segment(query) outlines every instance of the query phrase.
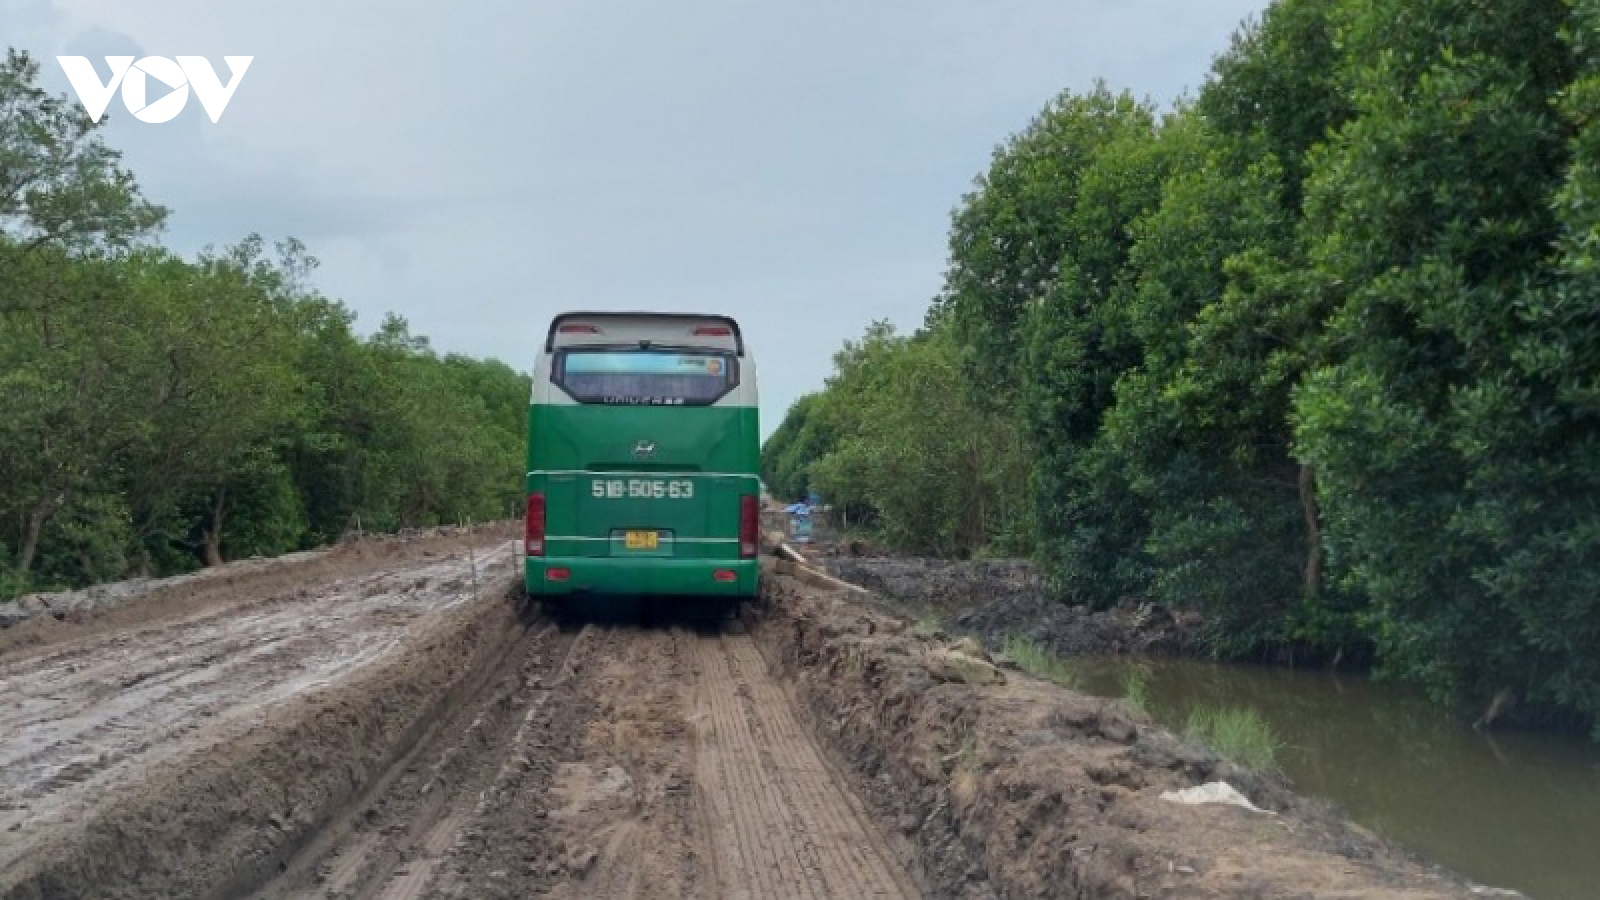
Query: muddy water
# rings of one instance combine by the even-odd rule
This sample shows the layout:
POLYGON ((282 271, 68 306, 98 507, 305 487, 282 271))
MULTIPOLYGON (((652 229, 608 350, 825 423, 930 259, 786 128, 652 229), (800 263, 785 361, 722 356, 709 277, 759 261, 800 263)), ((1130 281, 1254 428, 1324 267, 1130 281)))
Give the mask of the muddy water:
POLYGON ((1122 696, 1122 675, 1133 665, 1148 673, 1149 712, 1163 724, 1181 730, 1193 705, 1254 707, 1284 741, 1279 764, 1300 791, 1333 801, 1357 822, 1483 884, 1518 890, 1537 900, 1592 900, 1600 895, 1600 748, 1582 738, 1520 733, 1482 734, 1449 717, 1413 691, 1359 677, 1185 660, 1087 659, 1079 663, 1083 689, 1105 696, 1122 696))

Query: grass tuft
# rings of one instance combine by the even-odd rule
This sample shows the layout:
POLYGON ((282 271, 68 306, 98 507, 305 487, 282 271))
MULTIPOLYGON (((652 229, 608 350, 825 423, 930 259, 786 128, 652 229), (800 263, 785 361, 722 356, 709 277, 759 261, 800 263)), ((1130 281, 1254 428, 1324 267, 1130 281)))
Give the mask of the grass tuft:
POLYGON ((1283 745, 1269 724, 1251 707, 1210 708, 1198 706, 1191 709, 1185 731, 1185 738, 1208 747, 1219 756, 1240 765, 1263 772, 1277 770, 1277 756, 1283 745))
POLYGON ((1123 699, 1129 708, 1141 714, 1149 715, 1149 687, 1150 671, 1139 664, 1128 668, 1121 676, 1120 680, 1123 693, 1123 699))
POLYGON ((1024 671, 1036 677, 1051 681, 1062 687, 1077 688, 1079 681, 1078 676, 1062 657, 1038 641, 1021 635, 1009 635, 1005 641, 1001 651, 1024 671))

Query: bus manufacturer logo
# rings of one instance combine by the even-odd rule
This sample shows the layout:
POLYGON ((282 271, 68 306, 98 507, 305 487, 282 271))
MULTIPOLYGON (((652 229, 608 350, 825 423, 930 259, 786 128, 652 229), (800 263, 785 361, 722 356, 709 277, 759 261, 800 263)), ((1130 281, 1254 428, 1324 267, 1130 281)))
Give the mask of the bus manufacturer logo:
POLYGON ((635 445, 633 449, 633 456, 637 459, 646 459, 654 456, 656 451, 656 443, 647 439, 641 439, 635 445))

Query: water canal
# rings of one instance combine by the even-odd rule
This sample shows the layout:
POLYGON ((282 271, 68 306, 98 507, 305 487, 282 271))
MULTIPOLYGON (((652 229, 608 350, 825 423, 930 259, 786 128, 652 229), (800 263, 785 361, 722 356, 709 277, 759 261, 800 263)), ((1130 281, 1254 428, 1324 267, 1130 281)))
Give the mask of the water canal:
POLYGON ((1257 710, 1283 742, 1278 764, 1300 792, 1331 800, 1355 821, 1484 885, 1518 890, 1537 900, 1593 900, 1600 897, 1600 747, 1582 737, 1539 733, 1486 733, 1473 730, 1410 689, 1361 677, 1310 671, 1168 659, 1090 658, 1074 659, 1084 690, 1104 696, 1122 696, 1127 669, 1136 665, 1144 671, 1150 713, 1163 724, 1181 732, 1193 707, 1249 706, 1257 710))

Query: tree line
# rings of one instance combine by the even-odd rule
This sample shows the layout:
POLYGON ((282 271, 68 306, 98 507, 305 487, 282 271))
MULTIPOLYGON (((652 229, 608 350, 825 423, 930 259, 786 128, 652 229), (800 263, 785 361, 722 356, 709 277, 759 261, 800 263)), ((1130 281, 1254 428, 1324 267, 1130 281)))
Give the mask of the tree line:
POLYGON ((813 486, 906 552, 1032 552, 1062 601, 1104 607, 1129 596, 1205 612, 1210 647, 1219 655, 1369 664, 1455 702, 1515 697, 1525 720, 1594 727, 1600 710, 1600 3, 1595 0, 1276 0, 1219 55, 1201 89, 1168 111, 1105 87, 1062 95, 1002 147, 953 215, 946 282, 917 334, 898 336, 879 324, 844 349, 824 390, 797 403, 763 450, 766 479, 782 495, 813 486))
POLYGON ((516 508, 528 378, 497 361, 438 354, 391 314, 371 336, 358 336, 351 311, 310 286, 315 259, 294 239, 270 247, 256 235, 187 260, 155 241, 167 210, 149 201, 79 106, 38 87, 38 63, 14 49, 0 66, 0 597, 139 575, 175 573, 237 557, 274 554, 325 544, 358 527, 368 531, 505 517, 516 508))

